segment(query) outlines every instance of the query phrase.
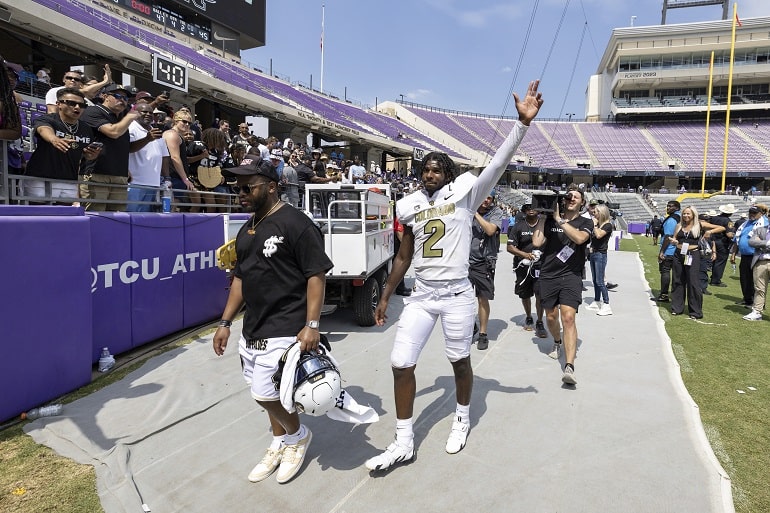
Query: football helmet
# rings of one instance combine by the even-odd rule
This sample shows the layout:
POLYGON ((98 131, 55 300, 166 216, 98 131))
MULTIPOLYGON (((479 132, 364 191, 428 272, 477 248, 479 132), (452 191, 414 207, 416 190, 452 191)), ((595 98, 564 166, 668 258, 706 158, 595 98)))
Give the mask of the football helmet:
POLYGON ((294 396, 295 407, 297 411, 316 416, 322 416, 332 409, 341 395, 342 389, 340 372, 320 344, 317 353, 303 352, 296 367, 294 396))

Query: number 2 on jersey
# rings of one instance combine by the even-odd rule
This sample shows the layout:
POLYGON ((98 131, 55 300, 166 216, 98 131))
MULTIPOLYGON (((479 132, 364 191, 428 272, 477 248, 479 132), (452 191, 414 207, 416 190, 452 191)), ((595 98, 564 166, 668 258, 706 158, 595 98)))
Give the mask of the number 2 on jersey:
POLYGON ((439 219, 434 219, 425 224, 424 233, 430 235, 423 245, 423 249, 422 254, 423 258, 439 258, 443 256, 443 249, 435 247, 443 237, 445 234, 445 224, 439 219))

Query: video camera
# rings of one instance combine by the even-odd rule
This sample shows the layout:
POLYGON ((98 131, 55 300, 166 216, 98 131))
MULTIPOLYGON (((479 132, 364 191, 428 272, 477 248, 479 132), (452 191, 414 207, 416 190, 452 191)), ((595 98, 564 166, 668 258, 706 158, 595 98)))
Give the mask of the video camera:
POLYGON ((550 214, 554 212, 555 208, 558 202, 559 211, 563 213, 565 209, 565 199, 568 192, 558 189, 539 191, 532 194, 532 206, 537 212, 550 214))
POLYGON ((579 195, 581 202, 584 197, 581 191, 575 189, 566 191, 555 188, 551 190, 539 191, 532 194, 532 205, 534 209, 540 213, 550 214, 554 212, 555 206, 558 204, 560 214, 566 212, 566 199, 572 194, 579 195))

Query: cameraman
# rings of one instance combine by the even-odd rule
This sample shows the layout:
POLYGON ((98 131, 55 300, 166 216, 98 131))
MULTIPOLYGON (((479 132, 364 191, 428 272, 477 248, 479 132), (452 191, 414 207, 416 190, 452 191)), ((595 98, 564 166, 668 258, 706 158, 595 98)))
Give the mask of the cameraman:
POLYGON ((593 223, 579 214, 586 200, 581 190, 572 190, 567 193, 562 204, 559 197, 554 203, 552 216, 541 215, 533 235, 533 245, 542 250, 540 276, 538 282, 541 298, 541 303, 545 311, 549 330, 554 339, 554 346, 548 356, 557 360, 562 347, 560 336, 563 327, 563 336, 565 351, 565 364, 562 380, 564 384, 573 385, 577 383, 574 372, 574 363, 577 345, 577 332, 575 316, 582 301, 582 273, 585 263, 585 254, 593 229, 593 223))

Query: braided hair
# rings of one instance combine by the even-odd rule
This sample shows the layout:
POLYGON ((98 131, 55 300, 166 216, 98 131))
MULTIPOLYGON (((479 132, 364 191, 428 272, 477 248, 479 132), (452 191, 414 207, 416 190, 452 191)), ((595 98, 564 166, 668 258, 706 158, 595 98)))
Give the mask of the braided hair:
POLYGON ((20 116, 18 107, 13 90, 8 79, 8 72, 10 71, 6 64, 6 62, 0 55, 0 114, 2 117, 2 127, 12 129, 20 128, 21 124, 20 116))
POLYGON ((446 183, 453 181, 455 177, 456 166, 452 159, 445 153, 441 152, 431 152, 425 155, 421 163, 422 168, 425 168, 430 161, 436 161, 446 177, 446 183))

